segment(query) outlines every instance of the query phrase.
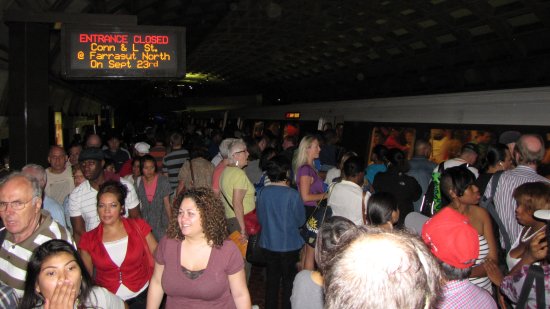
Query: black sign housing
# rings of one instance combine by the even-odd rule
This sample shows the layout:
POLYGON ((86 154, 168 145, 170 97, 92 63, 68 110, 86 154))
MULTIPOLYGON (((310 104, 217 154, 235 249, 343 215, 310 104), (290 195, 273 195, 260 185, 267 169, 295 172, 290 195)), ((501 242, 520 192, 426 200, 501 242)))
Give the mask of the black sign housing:
POLYGON ((166 78, 182 78, 185 74, 185 27, 133 26, 126 26, 120 27, 96 25, 85 26, 81 25, 65 24, 61 30, 62 75, 68 79, 102 79, 106 78, 119 79, 166 78))

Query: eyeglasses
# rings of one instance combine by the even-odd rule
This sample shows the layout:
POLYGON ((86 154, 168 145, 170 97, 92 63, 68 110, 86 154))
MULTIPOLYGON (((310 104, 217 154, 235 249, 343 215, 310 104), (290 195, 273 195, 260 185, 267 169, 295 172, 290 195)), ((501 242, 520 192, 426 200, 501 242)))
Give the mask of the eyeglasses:
POLYGON ((2 212, 6 211, 8 206, 11 205, 12 209, 16 210, 20 210, 24 208, 28 203, 34 200, 34 197, 31 198, 31 199, 25 202, 20 201, 16 201, 8 202, 0 201, 0 212, 2 212))

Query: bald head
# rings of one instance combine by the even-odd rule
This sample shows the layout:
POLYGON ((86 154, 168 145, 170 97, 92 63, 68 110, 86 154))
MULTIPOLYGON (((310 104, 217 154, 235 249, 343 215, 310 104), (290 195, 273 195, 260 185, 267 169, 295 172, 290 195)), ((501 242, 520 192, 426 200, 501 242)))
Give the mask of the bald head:
POLYGON ((56 145, 50 147, 50 149, 48 157, 48 162, 50 165, 50 170, 52 173, 59 174, 65 171, 66 165, 68 158, 64 148, 56 145))
POLYGON ((50 148, 49 155, 52 155, 54 153, 58 153, 63 155, 67 155, 65 149, 63 147, 56 145, 52 145, 50 148))
POLYGON ((516 157, 516 161, 521 165, 536 165, 543 159, 545 151, 543 139, 539 135, 533 134, 523 134, 518 140, 515 147, 514 152, 516 157))
POLYGON ((102 144, 101 138, 96 134, 93 134, 89 135, 86 141, 86 148, 101 148, 102 144))
POLYGON ((419 239, 409 234, 397 232, 387 232, 376 229, 360 227, 359 232, 355 239, 342 247, 341 254, 335 257, 329 266, 325 278, 325 291, 326 299, 325 308, 349 309, 354 308, 424 308, 434 302, 439 290, 441 275, 437 262, 419 239))

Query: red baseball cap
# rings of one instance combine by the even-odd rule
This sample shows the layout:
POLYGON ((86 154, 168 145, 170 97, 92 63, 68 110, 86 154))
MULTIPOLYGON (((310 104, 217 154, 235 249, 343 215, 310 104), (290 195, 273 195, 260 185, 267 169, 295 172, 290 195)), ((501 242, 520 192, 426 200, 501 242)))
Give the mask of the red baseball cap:
POLYGON ((477 231, 469 223, 468 218, 457 211, 449 207, 445 207, 424 224, 421 235, 423 240, 428 246, 433 254, 442 261, 454 267, 462 269, 472 266, 479 255, 479 240, 477 231))

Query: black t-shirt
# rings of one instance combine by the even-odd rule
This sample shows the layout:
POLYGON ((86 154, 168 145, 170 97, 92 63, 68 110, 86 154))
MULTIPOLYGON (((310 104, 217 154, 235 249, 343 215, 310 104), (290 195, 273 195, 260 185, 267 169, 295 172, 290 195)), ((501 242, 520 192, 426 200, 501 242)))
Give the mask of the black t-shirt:
POLYGON ((398 226, 403 226, 405 216, 414 210, 413 203, 421 197, 422 193, 422 189, 416 180, 412 177, 405 174, 405 173, 388 170, 389 171, 377 173, 374 179, 373 186, 375 192, 387 192, 392 194, 397 200, 400 213, 399 217, 398 226))

